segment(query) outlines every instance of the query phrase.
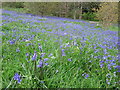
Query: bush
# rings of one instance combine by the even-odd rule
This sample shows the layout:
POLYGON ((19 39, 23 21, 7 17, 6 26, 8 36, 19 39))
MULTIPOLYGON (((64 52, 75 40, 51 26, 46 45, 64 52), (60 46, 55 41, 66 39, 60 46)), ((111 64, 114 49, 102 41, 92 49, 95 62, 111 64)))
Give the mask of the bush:
POLYGON ((83 13, 82 16, 82 18, 86 20, 97 21, 96 16, 96 14, 95 13, 87 12, 88 13, 83 13))

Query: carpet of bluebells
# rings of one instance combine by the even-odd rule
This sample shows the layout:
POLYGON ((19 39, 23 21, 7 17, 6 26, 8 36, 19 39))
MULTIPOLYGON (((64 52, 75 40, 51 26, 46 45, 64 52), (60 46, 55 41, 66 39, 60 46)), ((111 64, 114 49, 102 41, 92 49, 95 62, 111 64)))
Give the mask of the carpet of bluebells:
POLYGON ((74 20, 65 18, 49 17, 41 17, 36 15, 28 14, 24 14, 13 11, 2 10, 2 23, 1 25, 2 29, 1 33, 2 37, 2 76, 2 87, 5 88, 112 88, 119 87, 119 82, 118 75, 120 71, 120 66, 117 64, 119 63, 118 58, 118 32, 116 31, 104 30, 100 27, 96 27, 96 24, 91 24, 86 21, 80 20, 74 20))

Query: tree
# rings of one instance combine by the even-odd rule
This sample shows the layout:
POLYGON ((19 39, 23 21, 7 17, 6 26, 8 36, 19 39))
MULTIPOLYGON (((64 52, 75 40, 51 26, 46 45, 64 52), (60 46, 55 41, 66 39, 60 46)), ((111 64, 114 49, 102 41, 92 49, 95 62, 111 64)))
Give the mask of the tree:
POLYGON ((24 2, 2 2, 2 7, 6 7, 17 8, 24 8, 24 2))
MULTIPOLYGON (((83 13, 84 11, 86 14, 86 11, 90 13, 94 11, 91 9, 96 8, 97 8, 99 3, 89 2, 27 2, 29 3, 25 3, 25 7, 29 13, 31 13, 44 16, 45 15, 52 16, 50 15, 54 16, 63 17, 77 19, 82 19, 83 13)), ((89 16, 88 13, 87 15, 89 16)), ((91 13, 90 15, 92 15, 91 13)))
POLYGON ((116 2, 103 2, 105 3, 101 3, 100 6, 100 7, 97 11, 97 18, 102 21, 103 25, 108 26, 112 24, 117 23, 118 19, 118 3, 116 2))

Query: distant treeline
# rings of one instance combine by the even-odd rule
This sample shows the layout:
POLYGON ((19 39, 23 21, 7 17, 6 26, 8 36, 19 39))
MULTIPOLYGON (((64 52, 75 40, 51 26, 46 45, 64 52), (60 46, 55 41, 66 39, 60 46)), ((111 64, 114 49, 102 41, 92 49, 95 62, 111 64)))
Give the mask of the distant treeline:
POLYGON ((26 13, 31 13, 36 15, 47 16, 52 16, 63 17, 77 19, 81 19, 94 21, 98 21, 98 20, 103 22, 104 23, 110 24, 113 23, 117 23, 118 19, 118 3, 116 2, 4 2, 3 4, 2 2, 3 9, 4 7, 19 8, 24 8, 26 11, 26 13))

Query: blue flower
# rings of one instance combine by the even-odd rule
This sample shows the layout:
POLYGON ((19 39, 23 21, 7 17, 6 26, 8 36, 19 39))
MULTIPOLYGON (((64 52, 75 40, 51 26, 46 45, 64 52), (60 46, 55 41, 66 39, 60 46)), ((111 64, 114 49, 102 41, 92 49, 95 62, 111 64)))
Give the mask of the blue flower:
POLYGON ((65 51, 64 53, 64 49, 62 49, 62 56, 66 56, 65 51))
POLYGON ((104 65, 105 64, 100 64, 100 68, 102 68, 104 65))
POLYGON ((37 67, 43 67, 43 61, 41 59, 39 62, 39 66, 38 64, 37 67))
POLYGON ((103 59, 107 59, 107 56, 103 56, 103 59))
POLYGON ((120 66, 117 66, 114 68, 119 70, 116 72, 120 72, 120 66))
POLYGON ((68 38, 71 40, 72 40, 72 37, 68 38))
POLYGON ((107 65, 109 70, 111 70, 111 64, 109 64, 107 65))
POLYGON ((86 80, 89 76, 89 74, 84 73, 83 72, 82 77, 83 75, 86 80))
POLYGON ((100 63, 104 63, 104 61, 100 61, 100 63))
POLYGON ((106 83, 109 84, 110 84, 109 80, 107 78, 106 83))
POLYGON ((38 47, 41 52, 42 52, 42 45, 41 47, 40 43, 38 47))
POLYGON ((41 58, 45 56, 46 53, 41 53, 41 57, 40 55, 41 58))
POLYGON ((40 64, 36 66, 39 67, 43 67, 43 65, 48 65, 48 63, 44 63, 50 59, 46 58, 45 57, 44 61, 40 60, 39 63, 40 64))
POLYGON ((68 61, 72 61, 69 57, 68 61))
POLYGON ((51 52, 48 57, 51 57, 53 54, 51 52))
POLYGON ((17 73, 15 73, 14 78, 14 80, 17 80, 19 84, 21 81, 20 77, 22 77, 17 73))
POLYGON ((44 60, 45 62, 49 60, 50 59, 46 58, 44 60))
POLYGON ((28 52, 27 54, 26 52, 26 56, 29 56, 28 52))
POLYGON ((35 51, 34 54, 32 58, 32 60, 36 60, 37 56, 37 55, 35 51))
POLYGON ((89 76, 87 73, 85 76, 85 78, 86 80, 89 76))
POLYGON ((9 41, 11 45, 15 43, 15 41, 9 41))
POLYGON ((20 52, 19 48, 15 50, 17 51, 15 52, 20 52))
POLYGON ((50 65, 48 63, 44 63, 46 65, 50 65))

